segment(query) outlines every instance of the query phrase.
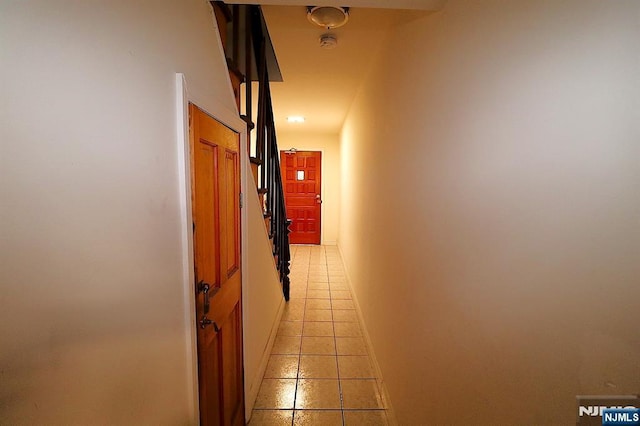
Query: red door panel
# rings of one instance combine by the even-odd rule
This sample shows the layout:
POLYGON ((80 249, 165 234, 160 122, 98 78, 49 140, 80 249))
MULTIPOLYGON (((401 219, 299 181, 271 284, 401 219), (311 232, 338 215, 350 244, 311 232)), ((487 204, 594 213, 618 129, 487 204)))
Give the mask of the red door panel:
POLYGON ((285 199, 288 219, 292 220, 290 239, 291 244, 320 244, 321 228, 321 151, 299 151, 293 152, 281 151, 281 167, 283 171, 283 184, 285 192, 285 199))

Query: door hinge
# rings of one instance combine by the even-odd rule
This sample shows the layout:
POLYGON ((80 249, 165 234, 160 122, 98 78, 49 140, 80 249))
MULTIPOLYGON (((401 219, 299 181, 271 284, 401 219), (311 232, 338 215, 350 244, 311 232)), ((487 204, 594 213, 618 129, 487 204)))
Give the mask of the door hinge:
POLYGON ((239 194, 239 206, 242 210, 243 206, 243 194, 241 191, 239 194))

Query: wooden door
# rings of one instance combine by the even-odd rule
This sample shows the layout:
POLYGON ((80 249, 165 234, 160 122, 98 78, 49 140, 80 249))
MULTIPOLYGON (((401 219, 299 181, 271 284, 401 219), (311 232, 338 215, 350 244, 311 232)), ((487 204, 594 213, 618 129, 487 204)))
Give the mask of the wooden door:
POLYGON ((192 182, 192 202, 194 231, 195 287, 200 415, 200 425, 245 425, 244 407, 240 253, 239 176, 239 135, 215 120, 195 106, 190 104, 190 135, 192 182))
POLYGON ((281 163, 287 215, 292 222, 290 228, 291 232, 289 236, 290 244, 320 244, 321 230, 321 152, 317 151, 281 151, 281 163))

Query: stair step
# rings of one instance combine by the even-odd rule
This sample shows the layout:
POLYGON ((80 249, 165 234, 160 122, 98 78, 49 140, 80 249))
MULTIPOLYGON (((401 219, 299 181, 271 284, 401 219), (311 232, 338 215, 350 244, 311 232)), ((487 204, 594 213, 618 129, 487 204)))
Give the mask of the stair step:
POLYGON ((263 161, 261 159, 254 157, 250 157, 250 161, 252 164, 261 165, 263 164, 263 161))
POLYGON ((214 12, 214 16, 217 23, 218 29, 222 43, 223 48, 225 51, 228 49, 227 38, 227 29, 229 24, 232 20, 232 14, 228 6, 222 2, 218 1, 210 1, 214 12))
POLYGON ((240 83, 244 83, 245 81, 245 75, 241 72, 237 66, 231 58, 226 58, 228 71, 236 76, 240 82, 240 83))
POLYGON ((265 212, 264 211, 263 216, 265 219, 267 218, 271 218, 272 217, 272 213, 270 212, 265 212))
POLYGON ((211 5, 221 11, 226 21, 227 22, 231 22, 233 17, 232 11, 228 5, 222 2, 218 1, 210 1, 211 5))
POLYGON ((251 131, 252 130, 255 128, 255 123, 249 117, 245 115, 240 115, 241 119, 247 123, 247 124, 251 131))
POLYGON ((268 193, 270 191, 266 188, 258 188, 258 194, 259 194, 263 195, 268 193))
POLYGON ((257 185, 259 185, 259 165, 252 163, 250 163, 251 172, 255 183, 257 185))

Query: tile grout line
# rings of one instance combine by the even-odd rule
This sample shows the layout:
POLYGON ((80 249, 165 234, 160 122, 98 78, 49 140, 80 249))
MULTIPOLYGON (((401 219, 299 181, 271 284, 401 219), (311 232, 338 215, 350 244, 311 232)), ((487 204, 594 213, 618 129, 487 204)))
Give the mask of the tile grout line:
POLYGON ((300 332, 300 345, 298 349, 298 367, 296 370, 296 387, 295 391, 293 395, 293 409, 291 412, 291 426, 294 426, 296 419, 296 402, 298 398, 298 386, 300 378, 300 364, 302 360, 302 337, 304 334, 304 318, 307 308, 307 289, 306 284, 309 278, 309 265, 307 265, 307 278, 305 281, 304 299, 304 303, 302 309, 302 329, 300 332))
POLYGON ((344 400, 340 372, 338 355, 337 344, 337 339, 335 327, 335 320, 333 316, 333 300, 331 290, 331 281, 330 277, 329 272, 328 262, 325 249, 325 259, 324 259, 327 270, 327 284, 329 295, 330 307, 331 309, 332 325, 334 341, 335 355, 335 359, 337 375, 339 393, 340 403, 340 411, 342 423, 343 426, 345 425, 344 400))
MULTIPOLYGON (((302 353, 302 338, 304 334, 304 321, 306 314, 307 289, 308 283, 309 269, 309 265, 307 262, 307 277, 305 281, 305 287, 303 308, 302 323, 302 329, 300 339, 300 344, 298 352, 298 358, 296 378, 296 382, 294 394, 294 398, 292 410, 292 415, 291 422, 292 426, 294 425, 296 412, 297 393, 300 377, 301 351, 302 353)), ((297 255, 297 248, 296 253, 297 255)))

